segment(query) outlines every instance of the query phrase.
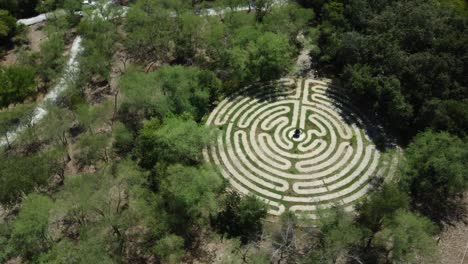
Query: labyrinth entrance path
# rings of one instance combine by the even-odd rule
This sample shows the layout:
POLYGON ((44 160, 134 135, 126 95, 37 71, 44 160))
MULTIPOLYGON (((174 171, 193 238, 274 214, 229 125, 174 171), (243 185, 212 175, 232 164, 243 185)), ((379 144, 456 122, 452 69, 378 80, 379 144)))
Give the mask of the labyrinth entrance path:
POLYGON ((365 117, 358 112, 342 94, 337 87, 333 87, 327 82, 309 79, 305 80, 282 79, 279 83, 262 87, 249 88, 219 103, 207 120, 207 126, 219 127, 219 132, 209 148, 204 150, 205 159, 219 167, 223 175, 230 183, 232 188, 244 194, 255 194, 269 206, 269 214, 278 215, 287 210, 315 218, 317 208, 327 208, 336 204, 344 206, 346 210, 352 210, 354 204, 365 195, 378 183, 394 171, 398 155, 393 150, 379 151, 366 131, 372 131, 365 117))

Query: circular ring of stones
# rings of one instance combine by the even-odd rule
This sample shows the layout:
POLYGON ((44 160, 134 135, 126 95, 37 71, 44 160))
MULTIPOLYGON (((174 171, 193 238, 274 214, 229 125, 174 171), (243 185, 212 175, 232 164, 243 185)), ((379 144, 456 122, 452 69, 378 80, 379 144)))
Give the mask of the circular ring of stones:
POLYGON ((269 214, 278 215, 288 210, 314 218, 317 208, 326 208, 336 204, 344 205, 345 209, 352 210, 352 204, 364 196, 388 168, 388 162, 382 162, 382 156, 363 129, 365 120, 351 104, 339 92, 338 88, 331 88, 327 82, 309 79, 303 80, 282 79, 279 83, 253 89, 247 88, 241 92, 220 102, 208 118, 206 125, 220 128, 217 138, 204 152, 205 160, 218 166, 224 176, 237 191, 246 194, 253 193, 269 205, 269 214))

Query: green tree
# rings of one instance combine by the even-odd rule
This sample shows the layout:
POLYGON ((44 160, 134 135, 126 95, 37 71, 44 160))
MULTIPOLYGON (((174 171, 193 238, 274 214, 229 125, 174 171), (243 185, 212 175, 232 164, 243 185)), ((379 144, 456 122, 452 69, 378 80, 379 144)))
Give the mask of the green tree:
POLYGON ((69 145, 68 132, 71 126, 74 119, 72 112, 66 109, 53 106, 48 106, 48 113, 41 122, 38 127, 43 138, 50 141, 57 142, 65 148, 67 149, 69 145))
POLYGON ((12 225, 11 242, 15 247, 15 250, 22 255, 28 257, 32 256, 32 254, 36 254, 49 247, 51 242, 52 242, 48 234, 49 219, 50 211, 53 207, 53 202, 49 197, 38 194, 30 194, 24 201, 20 213, 12 225))
POLYGON ((322 18, 330 22, 334 25, 341 25, 345 22, 344 15, 344 4, 337 1, 330 1, 323 6, 322 13, 322 18))
POLYGON ((249 54, 245 50, 238 46, 229 49, 226 53, 226 68, 228 72, 229 79, 224 82, 224 85, 227 91, 229 92, 239 88, 239 86, 249 80, 250 76, 250 71, 248 63, 249 61, 249 54))
POLYGON ((303 7, 308 8, 313 8, 317 15, 321 14, 321 10, 322 10, 324 4, 330 1, 331 0, 296 0, 297 3, 303 7))
POLYGON ((64 1, 65 0, 41 0, 37 6, 36 7, 36 11, 40 13, 45 13, 53 11, 59 8, 63 7, 64 1))
MULTIPOLYGON (((147 209, 140 205, 145 201, 139 199, 140 193, 135 192, 144 184, 144 176, 134 163, 127 161, 117 164, 113 164, 92 174, 81 174, 71 178, 66 178, 64 187, 57 196, 57 202, 60 208, 59 215, 65 215, 65 219, 71 224, 80 227, 74 231, 78 233, 82 244, 96 243, 97 251, 104 251, 106 256, 113 256, 121 258, 125 249, 126 231, 133 227, 140 225, 150 229, 146 222, 149 217, 145 215, 147 209)), ((142 244, 147 243, 152 237, 146 238, 142 233, 142 244)))
POLYGON ((111 119, 113 105, 109 102, 102 102, 104 103, 94 106, 84 104, 78 105, 76 111, 76 118, 79 122, 81 126, 87 130, 92 134, 96 133, 96 130, 101 127, 107 122, 111 119))
POLYGON ((218 230, 223 234, 225 234, 229 237, 239 237, 242 243, 245 244, 250 241, 254 241, 258 239, 263 227, 263 221, 267 214, 267 209, 265 204, 253 195, 243 196, 234 191, 229 191, 224 198, 222 210, 217 215, 214 222, 218 230))
POLYGON ((12 143, 10 139, 11 135, 10 134, 19 123, 21 118, 28 114, 34 109, 35 105, 33 104, 21 104, 14 107, 14 108, 2 110, 0 113, 0 133, 2 140, 4 140, 8 148, 12 148, 11 143, 12 143))
POLYGON ((180 263, 181 260, 184 254, 184 239, 176 235, 168 235, 157 242, 154 248, 154 252, 158 255, 163 263, 173 264, 180 263))
POLYGON ((115 263, 106 250, 106 241, 101 237, 88 231, 87 232, 83 232, 78 243, 66 238, 57 243, 47 252, 40 255, 38 259, 38 263, 44 264, 48 263, 59 264, 71 263, 74 264, 97 263, 110 264, 115 263))
POLYGON ((265 17, 262 25, 265 31, 269 31, 281 34, 288 35, 291 42, 295 42, 298 34, 302 31, 307 29, 307 24, 310 23, 315 16, 313 10, 307 9, 302 8, 295 4, 286 4, 274 8, 269 16, 265 17))
POLYGON ((192 13, 188 12, 180 15, 177 19, 177 24, 175 46, 175 58, 177 62, 192 64, 196 58, 200 49, 203 48, 202 44, 202 32, 199 28, 203 28, 206 21, 203 17, 198 16, 192 13))
POLYGON ((225 186, 223 179, 215 169, 205 165, 197 167, 190 167, 177 164, 168 167, 160 186, 160 192, 166 204, 165 207, 169 215, 169 222, 172 227, 172 231, 186 238, 194 225, 206 225, 211 217, 217 212, 219 205, 217 198, 225 186))
POLYGON ((381 112, 385 118, 383 121, 387 121, 388 123, 396 126, 405 123, 409 125, 409 123, 413 116, 413 108, 406 100, 402 93, 400 81, 394 76, 387 77, 380 74, 375 74, 373 69, 368 65, 355 64, 344 68, 343 78, 346 82, 345 87, 349 89, 349 93, 363 99, 359 102, 373 109, 377 112, 381 112))
POLYGON ((12 37, 16 29, 16 19, 12 16, 10 14, 7 10, 1 10, 0 8, 0 40, 5 41, 12 37))
POLYGON ((54 160, 46 153, 37 155, 25 156, 18 154, 0 153, 0 203, 7 203, 16 201, 21 193, 29 193, 37 186, 46 184, 50 176, 52 176, 53 170, 52 164, 54 160))
POLYGON ((435 130, 440 131, 446 131, 455 135, 458 135, 462 138, 468 135, 468 101, 460 101, 451 99, 447 100, 434 99, 429 101, 425 102, 416 121, 419 127, 429 126, 435 130))
POLYGON ((125 25, 125 29, 128 35, 125 42, 125 45, 130 55, 138 62, 147 64, 150 66, 158 61, 168 61, 173 59, 175 55, 175 44, 173 40, 176 26, 173 20, 170 16, 170 11, 159 8, 157 1, 139 0, 134 6, 129 9, 127 16, 127 22, 125 25))
POLYGON ((254 81, 260 81, 265 82, 277 79, 281 77, 288 72, 292 63, 292 55, 293 49, 289 42, 288 37, 285 35, 268 32, 263 33, 254 27, 246 26, 236 30, 232 40, 233 47, 228 50, 224 55, 223 62, 224 71, 227 71, 227 89, 239 88, 238 86, 254 81))
POLYGON ((425 263, 436 263, 437 251, 437 246, 435 241, 432 237, 434 234, 436 229, 429 219, 401 210, 395 213, 394 217, 386 219, 384 225, 386 226, 376 236, 376 243, 387 249, 387 260, 393 263, 414 263, 416 259, 421 260, 425 263))
POLYGON ((247 48, 250 55, 250 60, 248 66, 252 72, 255 80, 266 81, 275 80, 281 77, 287 72, 292 64, 292 48, 286 36, 267 32, 258 37, 255 43, 250 42, 247 48))
POLYGON ((404 193, 400 191, 396 185, 392 184, 386 184, 379 190, 372 194, 362 202, 356 206, 357 211, 359 214, 358 221, 363 228, 368 228, 374 233, 381 229, 384 220, 394 214, 398 209, 408 209, 409 205, 409 197, 404 193))
MULTIPOLYGON (((109 81, 112 64, 112 58, 116 50, 115 44, 117 40, 117 24, 105 18, 111 14, 105 14, 101 12, 100 16, 90 14, 80 22, 78 29, 83 37, 82 45, 84 49, 79 58, 80 64, 80 80, 84 83, 93 80, 104 80, 109 81)), ((113 8, 104 8, 110 13, 113 8)))
POLYGON ((424 1, 420 0, 410 1, 371 1, 354 0, 350 1, 307 1, 320 4, 322 17, 320 42, 322 52, 319 60, 323 71, 331 71, 340 76, 351 97, 357 100, 357 104, 375 111, 385 126, 394 131, 406 142, 419 132, 429 128, 441 130, 446 129, 462 137, 466 134, 463 125, 453 125, 452 120, 455 115, 463 119, 467 116, 462 109, 465 104, 468 84, 465 77, 464 62, 468 45, 466 28, 459 25, 467 22, 467 16, 436 0, 424 1), (408 15, 400 15, 409 10, 408 15))
POLYGON ((24 65, 11 65, 13 66, 4 67, 0 68, 0 107, 8 106, 9 104, 23 101, 26 98, 31 95, 36 91, 35 74, 34 69, 28 66, 24 65))
POLYGON ((221 85, 220 81, 212 72, 193 67, 172 66, 162 67, 155 75, 155 78, 159 81, 163 93, 171 98, 170 105, 173 110, 172 112, 179 114, 187 112, 193 115, 196 120, 200 120, 208 111, 210 104, 218 97, 221 85))
POLYGON ((273 6, 275 3, 275 1, 273 0, 254 0, 255 8, 255 16, 258 22, 262 22, 265 17, 266 16, 270 13, 273 8, 273 6))
POLYGON ((0 0, 0 9, 4 9, 8 11, 14 16, 17 18, 21 18, 30 17, 36 15, 35 8, 37 4, 38 0, 0 0))
POLYGON ((118 154, 124 155, 131 152, 133 150, 135 141, 134 136, 131 131, 128 130, 124 124, 120 122, 116 122, 113 126, 113 128, 112 135, 114 139, 113 146, 118 154))
POLYGON ((468 4, 466 1, 460 0, 438 0, 440 3, 454 9, 454 10, 460 14, 464 14, 466 15, 468 11, 468 4))
POLYGON ((154 116, 163 117, 171 112, 170 103, 170 98, 164 94, 158 82, 153 73, 145 74, 142 70, 132 67, 119 79, 119 85, 125 97, 119 109, 119 118, 130 128, 135 132, 142 127, 141 120, 148 119, 154 116), (145 96, 141 96, 141 94, 145 94, 145 96))
POLYGON ((270 253, 266 250, 259 248, 257 243, 253 242, 247 245, 243 245, 240 241, 233 239, 228 240, 222 240, 226 246, 226 250, 220 262, 220 263, 225 264, 267 264, 272 263, 270 253))
POLYGON ((140 116, 135 119, 148 118, 155 115, 162 119, 171 112, 177 114, 188 113, 192 115, 196 120, 200 120, 208 111, 211 103, 218 98, 221 87, 221 82, 212 72, 193 67, 171 66, 164 66, 159 71, 147 74, 142 72, 137 69, 132 69, 120 79, 120 85, 126 97, 123 107, 127 109, 130 113, 126 115, 137 114, 142 111, 144 116, 140 116), (147 95, 143 98, 141 94, 147 95))
POLYGON ((62 67, 64 63, 63 54, 65 47, 64 38, 63 34, 54 32, 55 33, 50 34, 47 40, 41 44, 39 56, 39 60, 37 69, 38 73, 42 78, 45 82, 49 82, 57 77, 61 73, 62 67))
POLYGON ((75 157, 80 165, 89 165, 97 162, 101 160, 107 163, 111 161, 110 144, 109 145, 110 140, 109 135, 103 133, 97 134, 85 133, 78 138, 77 146, 79 150, 75 157))
POLYGON ((319 211, 318 230, 319 228, 320 233, 317 244, 310 254, 307 259, 307 263, 336 263, 337 259, 342 258, 348 259, 351 255, 354 248, 355 249, 360 242, 362 237, 362 230, 355 226, 352 218, 350 214, 345 212, 341 207, 333 207, 332 208, 319 211))
POLYGON ((385 254, 379 246, 375 244, 376 235, 385 227, 385 222, 392 218, 398 210, 405 210, 409 208, 409 198, 407 194, 400 191, 397 185, 389 183, 381 187, 381 189, 373 193, 360 203, 356 207, 358 214, 357 223, 364 232, 364 243, 361 256, 364 262, 376 262, 384 258, 385 254))
POLYGON ((169 117, 164 120, 163 124, 160 124, 159 120, 154 118, 147 122, 141 131, 137 141, 137 147, 136 151, 141 163, 142 167, 150 169, 158 162, 172 163, 195 164, 202 161, 202 149, 209 143, 210 137, 210 129, 203 126, 199 125, 194 121, 189 118, 185 119, 178 117, 169 117))
POLYGON ((467 142, 460 139, 445 132, 439 133, 429 131, 416 135, 414 140, 408 147, 405 153, 405 158, 401 170, 401 188, 409 193, 413 201, 414 206, 426 215, 432 218, 444 221, 448 219, 452 214, 455 199, 466 191, 468 184, 468 147, 467 142))

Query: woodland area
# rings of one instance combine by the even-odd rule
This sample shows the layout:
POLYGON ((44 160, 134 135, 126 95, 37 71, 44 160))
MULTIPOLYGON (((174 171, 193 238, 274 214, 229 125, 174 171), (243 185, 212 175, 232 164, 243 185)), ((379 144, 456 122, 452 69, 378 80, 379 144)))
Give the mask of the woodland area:
POLYGON ((92 7, 82 6, 81 0, 0 0, 0 58, 14 51, 19 59, 12 65, 0 64, 0 137, 9 143, 0 149, 0 263, 440 263, 436 237, 450 225, 467 219, 464 198, 468 185, 468 7, 463 0, 296 0, 277 6, 273 0, 139 0, 129 1, 125 17, 119 5, 99 5, 100 16, 90 15, 92 7), (217 168, 204 162, 202 152, 215 132, 203 124, 217 102, 251 83, 264 83, 299 74, 294 62, 302 49, 308 49, 316 75, 335 79, 363 111, 383 124, 390 137, 395 138, 405 151, 395 179, 381 186, 358 204, 354 213, 346 212, 338 206, 322 211, 317 221, 305 220, 289 212, 273 219, 262 202, 254 196, 242 196, 232 190, 217 168), (21 124, 29 124, 32 108, 56 84, 65 66, 70 44, 78 34, 82 37, 82 51, 79 56, 80 71, 43 120, 34 126, 28 126, 14 142, 8 142, 8 131, 21 124), (47 35, 38 52, 28 49, 27 27, 18 25, 16 20, 61 9, 42 26, 47 35), (221 14, 209 16, 203 13, 208 8, 224 10, 221 14), (250 6, 249 10, 235 11, 237 6, 250 6), (86 14, 81 16, 74 11, 84 9, 86 14))

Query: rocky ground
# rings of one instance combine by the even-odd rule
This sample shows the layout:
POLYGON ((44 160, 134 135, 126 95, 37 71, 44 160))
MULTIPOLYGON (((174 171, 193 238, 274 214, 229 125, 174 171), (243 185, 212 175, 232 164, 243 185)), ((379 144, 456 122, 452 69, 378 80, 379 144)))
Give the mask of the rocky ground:
MULTIPOLYGON (((446 228, 440 235, 439 239, 440 257, 440 263, 449 264, 468 264, 468 219, 464 219, 464 221, 459 221, 455 223, 451 226, 446 228)), ((466 193, 464 198, 465 206, 466 210, 468 211, 468 196, 466 193)))

